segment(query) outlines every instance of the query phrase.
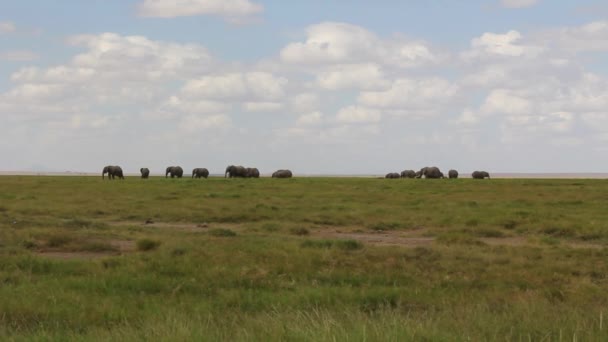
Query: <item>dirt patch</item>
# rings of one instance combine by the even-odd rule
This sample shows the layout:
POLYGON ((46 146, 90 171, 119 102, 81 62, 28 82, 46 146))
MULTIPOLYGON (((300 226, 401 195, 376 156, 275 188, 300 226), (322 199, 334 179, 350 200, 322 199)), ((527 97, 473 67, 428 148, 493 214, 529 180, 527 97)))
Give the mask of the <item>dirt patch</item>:
POLYGON ((391 246, 414 247, 430 245, 436 239, 431 237, 411 237, 399 232, 367 233, 343 232, 317 230, 310 236, 321 238, 348 239, 356 240, 368 244, 383 246, 391 246))
POLYGON ((521 237, 505 237, 503 238, 480 238, 479 240, 485 243, 486 244, 493 246, 499 246, 497 245, 506 246, 521 246, 529 244, 527 238, 521 237))
POLYGON ((42 251, 35 254, 39 256, 55 259, 66 260, 82 260, 97 259, 110 256, 120 255, 120 253, 112 252, 69 252, 47 251, 42 251))
POLYGON ((147 221, 143 222, 139 221, 116 221, 107 223, 111 226, 137 226, 153 228, 166 229, 175 229, 185 231, 194 232, 198 232, 203 231, 209 228, 218 228, 220 227, 225 228, 228 224, 192 223, 173 223, 169 222, 147 221))
MULTIPOLYGON (((369 227, 359 226, 342 226, 338 227, 332 226, 318 226, 310 229, 310 238, 356 240, 367 244, 381 246, 395 246, 410 247, 427 246, 433 244, 436 238, 431 236, 430 230, 425 227, 407 230, 390 230, 370 231, 369 227)), ((199 232, 206 231, 211 228, 223 228, 232 230, 236 232, 241 232, 246 228, 246 224, 232 223, 219 223, 215 222, 203 223, 177 223, 150 221, 118 221, 107 223, 113 226, 120 226, 131 225, 163 229, 179 230, 189 232, 199 232)), ((502 237, 500 238, 479 238, 478 240, 490 246, 533 246, 538 244, 525 237, 502 237)), ((571 248, 604 248, 605 246, 600 244, 569 242, 564 241, 558 246, 565 246, 571 248)), ((134 247, 134 242, 122 241, 127 244, 125 251, 132 251, 134 247)))
POLYGON ((126 240, 112 240, 107 242, 117 250, 103 251, 67 251, 56 249, 50 249, 40 250, 35 253, 36 255, 55 259, 68 260, 72 260, 79 259, 84 260, 93 259, 97 259, 110 256, 116 256, 135 251, 135 242, 126 240))
POLYGON ((124 240, 112 240, 108 243, 113 246, 117 248, 120 253, 131 252, 135 250, 135 243, 134 241, 124 240))

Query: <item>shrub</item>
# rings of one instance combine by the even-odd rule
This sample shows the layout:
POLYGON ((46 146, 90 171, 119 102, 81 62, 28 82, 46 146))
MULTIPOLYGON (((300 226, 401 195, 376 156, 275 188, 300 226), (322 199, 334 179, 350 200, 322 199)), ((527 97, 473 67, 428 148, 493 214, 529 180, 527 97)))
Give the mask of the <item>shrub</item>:
POLYGON ((92 241, 94 242, 88 242, 77 248, 81 251, 98 252, 113 251, 117 251, 117 247, 114 246, 108 243, 96 241, 92 241))
POLYGON ((181 256, 185 254, 186 254, 186 250, 183 248, 181 248, 177 247, 179 248, 175 248, 171 251, 171 255, 174 256, 181 256))
POLYGON ((466 226, 473 227, 477 226, 479 223, 480 222, 476 219, 470 219, 465 222, 465 224, 466 226))
POLYGON ((34 241, 30 240, 25 240, 21 243, 24 248, 29 249, 33 249, 37 247, 37 245, 34 241))
POLYGON ((488 228, 480 228, 475 231, 475 234, 478 236, 492 238, 499 238, 504 237, 504 233, 501 231, 496 229, 488 228))
POLYGON ((397 222, 378 222, 380 223, 376 223, 369 226, 370 229, 378 231, 393 230, 400 228, 401 228, 401 224, 397 222))
POLYGON ((212 236, 219 237, 233 237, 237 235, 235 232, 229 229, 221 228, 217 228, 209 230, 209 234, 212 236))
POLYGON ((310 239, 303 242, 302 241, 301 247, 308 248, 331 248, 333 245, 333 241, 329 240, 310 240, 310 239))
POLYGON ((571 237, 575 235, 575 233, 573 229, 564 227, 552 226, 548 226, 550 227, 546 227, 541 230, 542 233, 553 237, 571 237))
POLYGON ((262 229, 268 232, 275 232, 279 230, 279 225, 275 223, 265 223, 262 227, 262 229))
POLYGON ((358 250, 363 248, 363 244, 359 241, 355 240, 340 240, 336 241, 336 246, 341 249, 346 250, 358 250))
POLYGON ((67 244, 72 241, 72 239, 69 235, 65 234, 57 234, 50 236, 45 244, 49 247, 58 247, 63 246, 67 244))
POLYGON ((486 245, 484 242, 474 238, 465 234, 451 233, 439 235, 436 241, 440 243, 447 244, 471 245, 482 246, 486 245))
POLYGON ((70 219, 65 222, 63 226, 67 228, 79 229, 86 228, 106 228, 107 226, 108 225, 102 222, 96 222, 84 219, 76 218, 72 219, 70 219))
POLYGON ((153 250, 159 247, 161 243, 157 240, 149 239, 145 238, 137 241, 136 246, 138 251, 146 251, 153 250))
POLYGON ((512 220, 506 220, 502 225, 505 229, 509 229, 510 230, 515 228, 518 224, 516 221, 512 220))
POLYGON ((290 232, 295 235, 302 236, 309 235, 310 233, 310 231, 308 229, 304 228, 294 228, 290 229, 290 232))

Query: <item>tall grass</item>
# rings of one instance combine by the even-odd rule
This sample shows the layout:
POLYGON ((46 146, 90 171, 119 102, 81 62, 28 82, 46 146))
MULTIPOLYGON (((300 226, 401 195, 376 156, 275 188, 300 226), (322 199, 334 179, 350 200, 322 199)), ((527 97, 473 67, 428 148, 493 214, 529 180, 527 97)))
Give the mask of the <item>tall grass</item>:
POLYGON ((285 182, 268 179, 247 180, 133 179, 110 182, 88 177, 0 177, 0 313, 0 339, 37 340, 395 340, 607 340, 608 334, 602 318, 608 305, 608 214, 604 207, 608 185, 602 180, 497 180, 478 182, 464 179, 456 181, 298 178, 285 182), (404 234, 437 238, 430 246, 389 246, 355 238, 359 233, 398 237, 404 234), (97 252, 102 258, 79 258, 82 252, 97 252), (63 252, 62 259, 49 258, 50 253, 63 252), (338 232, 348 233, 342 240, 338 232))

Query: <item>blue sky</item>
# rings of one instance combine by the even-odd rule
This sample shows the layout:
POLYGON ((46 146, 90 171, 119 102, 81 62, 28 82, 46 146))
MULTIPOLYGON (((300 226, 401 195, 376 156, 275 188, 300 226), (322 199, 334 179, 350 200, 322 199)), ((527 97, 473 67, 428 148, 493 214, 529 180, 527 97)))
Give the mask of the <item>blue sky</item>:
POLYGON ((468 172, 479 168, 497 172, 605 172, 608 168, 608 96, 608 5, 599 1, 499 0, 473 1, 362 1, 152 0, 46 1, 21 0, 0 2, 0 155, 0 170, 61 171, 95 171, 107 164, 121 164, 129 173, 145 166, 159 173, 167 165, 179 164, 186 168, 205 167, 217 173, 230 163, 256 166, 267 174, 279 168, 290 168, 296 173, 383 173, 432 165, 468 172))

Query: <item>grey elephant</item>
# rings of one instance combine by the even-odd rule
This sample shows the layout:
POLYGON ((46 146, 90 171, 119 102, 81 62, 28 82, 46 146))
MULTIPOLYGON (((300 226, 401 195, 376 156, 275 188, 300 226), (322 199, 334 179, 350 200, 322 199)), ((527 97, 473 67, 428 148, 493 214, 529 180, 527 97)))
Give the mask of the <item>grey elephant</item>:
POLYGON ((490 176, 488 172, 484 171, 474 171, 471 176, 472 176, 473 179, 482 179, 486 178, 490 179, 490 176))
POLYGON ((416 171, 415 174, 415 178, 419 179, 422 178, 422 172, 420 171, 416 171))
POLYGON ((400 177, 403 178, 415 178, 416 176, 416 172, 412 170, 405 170, 401 172, 400 177))
POLYGON ((448 171, 448 175, 449 179, 457 179, 459 174, 457 170, 452 169, 448 171))
POLYGON ((178 178, 182 178, 183 174, 183 169, 179 166, 170 166, 166 168, 166 179, 169 174, 171 177, 172 178, 176 177, 178 178))
POLYGON ((435 179, 444 178, 443 174, 438 167, 432 166, 434 167, 425 167, 420 170, 420 177, 416 178, 420 178, 423 176, 428 179, 435 179))
POLYGON ((192 178, 208 178, 209 174, 209 173, 208 169, 204 168, 194 168, 192 172, 192 178))
POLYGON ((248 176, 247 170, 245 167, 241 166, 230 165, 226 167, 225 173, 225 177, 234 178, 238 177, 243 178, 248 176))
POLYGON ((400 178, 400 174, 395 172, 391 173, 386 174, 385 178, 390 179, 395 179, 400 178))
POLYGON ((248 178, 259 178, 260 176, 259 170, 256 168, 246 168, 246 174, 248 178))
POLYGON ((291 178, 293 175, 291 171, 287 169, 281 169, 276 171, 272 174, 272 178, 291 178))
POLYGON ((150 171, 148 168, 141 168, 140 171, 142 180, 143 179, 147 179, 149 177, 150 171))
POLYGON ((108 175, 108 179, 115 179, 116 176, 120 179, 124 179, 123 172, 122 168, 120 166, 116 166, 108 165, 103 168, 102 175, 102 179, 106 178, 104 177, 107 172, 108 175))

